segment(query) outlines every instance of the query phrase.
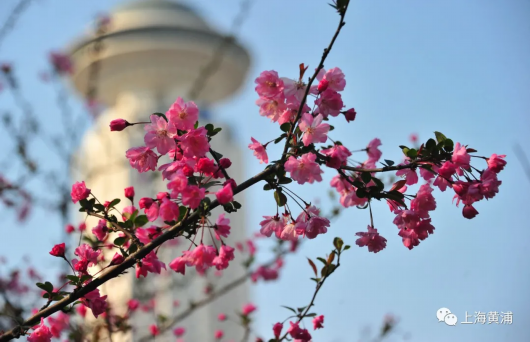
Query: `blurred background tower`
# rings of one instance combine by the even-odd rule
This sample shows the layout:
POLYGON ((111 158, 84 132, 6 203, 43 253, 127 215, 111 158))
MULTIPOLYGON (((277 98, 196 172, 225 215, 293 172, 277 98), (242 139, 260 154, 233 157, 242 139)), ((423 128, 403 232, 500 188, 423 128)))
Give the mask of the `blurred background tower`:
MULTIPOLYGON (((120 117, 130 122, 147 121, 150 113, 165 112, 178 96, 195 101, 201 110, 201 124, 206 120, 224 128, 214 139, 215 149, 234 161, 229 173, 237 182, 242 181, 242 152, 231 139, 230 131, 224 124, 217 124, 208 115, 210 106, 234 94, 243 83, 250 64, 250 58, 245 49, 212 29, 197 13, 184 4, 167 0, 142 0, 127 2, 109 15, 110 23, 109 30, 97 38, 92 32, 77 40, 69 50, 74 64, 73 85, 82 96, 94 96, 94 100, 107 108, 97 119, 94 126, 85 136, 73 174, 75 180, 85 180, 89 188, 101 199, 123 198, 123 188, 135 185, 137 200, 142 197, 155 197, 158 192, 166 190, 159 174, 147 173, 140 174, 129 166, 124 153, 129 148, 143 145, 143 128, 137 125, 122 132, 109 132, 109 121, 120 117), (226 46, 214 72, 207 79, 198 79, 212 59, 221 44, 226 46), (99 41, 104 46, 95 59, 93 51, 99 41), (193 88, 198 82, 202 83, 200 92, 193 88), (98 74, 94 81, 94 69, 98 74)), ((184 277, 171 271, 164 276, 155 278, 152 274, 142 281, 135 279, 133 271, 113 280, 102 289, 117 314, 122 315, 127 311, 127 302, 130 298, 143 296, 146 292, 155 292, 156 308, 147 313, 136 313, 132 324, 138 328, 137 333, 114 334, 113 341, 135 341, 148 333, 148 326, 154 323, 157 315, 171 317, 188 306, 190 300, 197 300, 203 297, 207 279, 197 277, 191 272, 184 277), (180 302, 179 308, 173 305, 175 299, 180 302)), ((217 326, 217 315, 221 312, 232 313, 248 301, 248 288, 243 286, 195 313, 178 325, 186 327, 185 340, 190 341, 213 341, 213 333, 217 326)), ((245 237, 245 221, 243 215, 231 215, 232 235, 229 241, 243 241, 245 237)), ((189 242, 180 241, 180 245, 167 247, 159 251, 159 258, 167 263, 188 247, 189 242)), ((237 258, 216 284, 222 284, 244 271, 237 258)), ((156 341, 172 341, 176 338, 169 331, 156 341)), ((227 326, 237 329, 233 324, 223 326, 228 336, 240 336, 237 331, 227 331, 227 326)), ((88 231, 98 223, 90 218, 87 222, 88 231)), ((119 209, 131 204, 122 199, 119 209)), ((109 261, 115 251, 109 251, 105 258, 109 261)), ((169 162, 161 158, 159 165, 169 162)), ((213 221, 220 212, 214 212, 213 221)), ((243 199, 238 196, 237 200, 243 204, 243 199)))

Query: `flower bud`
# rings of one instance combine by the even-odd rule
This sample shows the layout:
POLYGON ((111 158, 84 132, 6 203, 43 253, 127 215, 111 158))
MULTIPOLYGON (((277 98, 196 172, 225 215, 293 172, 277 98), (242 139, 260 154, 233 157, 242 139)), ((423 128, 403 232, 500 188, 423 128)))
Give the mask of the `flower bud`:
POLYGON ((133 200, 135 193, 134 187, 131 186, 124 189, 124 191, 125 197, 132 201, 134 201, 133 200))
POLYGON ((111 121, 109 126, 111 131, 121 131, 132 124, 128 123, 125 119, 116 119, 111 121))
POLYGON ((328 88, 329 84, 329 81, 326 79, 322 79, 319 83, 317 88, 319 93, 323 92, 324 91, 328 88))
POLYGON ((344 112, 345 117, 347 121, 347 122, 354 121, 356 117, 356 112, 354 108, 351 108, 344 112))
POLYGON ((465 205, 462 212, 464 217, 468 219, 471 219, 478 215, 478 211, 471 205, 465 205))
POLYGON ((220 166, 224 168, 224 169, 228 169, 232 164, 231 160, 227 158, 221 158, 219 161, 220 166))
POLYGON ((65 255, 65 243, 63 243, 55 245, 49 253, 51 255, 57 257, 64 257, 65 255))

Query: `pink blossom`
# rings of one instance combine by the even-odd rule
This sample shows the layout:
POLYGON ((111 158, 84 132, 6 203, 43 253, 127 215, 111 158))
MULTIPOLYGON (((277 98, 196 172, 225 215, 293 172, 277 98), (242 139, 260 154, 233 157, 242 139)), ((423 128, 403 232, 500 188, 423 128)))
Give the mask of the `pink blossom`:
POLYGON ((162 230, 155 226, 151 226, 153 227, 145 228, 137 228, 135 234, 142 243, 146 244, 150 242, 154 239, 162 234, 162 230))
POLYGON ((367 149, 368 159, 368 163, 373 164, 375 167, 375 163, 381 158, 382 154, 382 152, 377 148, 382 145, 382 144, 380 140, 381 139, 375 138, 368 144, 367 149))
POLYGON ((346 165, 348 157, 352 155, 348 149, 342 145, 337 144, 330 148, 319 151, 330 158, 326 162, 326 166, 337 169, 341 166, 346 165))
POLYGON ((223 213, 221 214, 220 214, 216 222, 216 224, 215 235, 217 240, 220 240, 220 237, 228 237, 231 228, 229 224, 230 224, 230 220, 227 218, 225 218, 225 214, 223 213))
POLYGON ((168 199, 169 198, 164 198, 161 202, 159 212, 160 218, 161 216, 164 221, 172 222, 171 221, 178 219, 180 213, 178 205, 174 202, 168 199))
POLYGON ((186 188, 188 184, 188 180, 187 178, 182 171, 180 171, 180 170, 170 176, 170 180, 167 185, 167 190, 172 190, 171 195, 172 198, 177 198, 178 194, 182 193, 186 188))
POLYGON ((294 241, 298 240, 298 234, 294 223, 289 223, 284 226, 279 237, 280 239, 288 241, 294 241))
POLYGON ((219 255, 214 258, 211 264, 215 266, 217 270, 222 270, 227 268, 230 261, 234 259, 234 248, 231 247, 226 245, 224 245, 220 247, 219 255))
POLYGON ((64 258, 65 254, 65 243, 63 243, 55 245, 49 253, 51 255, 56 257, 60 257, 64 258))
POLYGON ((146 277, 149 272, 153 273, 160 274, 162 268, 166 269, 166 265, 160 261, 154 251, 151 251, 148 255, 144 257, 141 261, 136 264, 136 278, 140 278, 140 276, 146 277))
POLYGON ((78 247, 75 250, 74 254, 79 257, 83 260, 87 260, 88 266, 93 266, 97 264, 98 263, 98 259, 101 253, 101 250, 94 250, 90 245, 86 244, 83 244, 78 247))
POLYGON ((247 303, 247 304, 243 306, 242 310, 242 314, 244 315, 248 315, 253 312, 258 308, 251 303, 247 303))
POLYGON ((169 150, 174 149, 176 146, 175 140, 173 139, 173 135, 168 132, 168 124, 164 118, 160 116, 155 115, 151 115, 150 118, 151 124, 147 124, 144 128, 147 133, 146 133, 144 137, 144 141, 147 147, 151 149, 157 149, 158 153, 163 155, 169 152, 169 150))
POLYGON ((314 317, 312 321, 314 329, 315 330, 323 328, 324 318, 324 317, 325 316, 322 315, 314 317))
POLYGON ((376 229, 370 226, 367 227, 368 231, 366 232, 358 232, 354 235, 361 237, 356 240, 356 244, 360 247, 368 246, 368 251, 376 253, 382 250, 386 247, 386 241, 387 241, 384 237, 380 236, 376 229))
POLYGON ((349 191, 353 190, 353 186, 343 177, 340 175, 335 175, 330 182, 330 185, 336 189, 338 193, 345 191, 349 191))
POLYGON ((255 90, 260 97, 273 98, 283 95, 284 86, 284 82, 278 77, 277 71, 270 70, 272 71, 263 71, 260 76, 256 78, 255 82, 257 85, 255 90))
POLYGON ((344 91, 346 84, 345 76, 341 69, 337 67, 327 70, 324 74, 320 73, 317 75, 317 79, 322 80, 328 80, 328 87, 333 90, 337 92, 344 91))
POLYGON ((147 147, 134 147, 126 151, 126 156, 129 160, 130 165, 134 168, 141 172, 146 172, 149 170, 156 171, 157 161, 158 163, 158 158, 156 154, 152 150, 147 147))
POLYGON ((329 88, 321 93, 319 98, 314 103, 318 106, 315 112, 319 114, 322 114, 325 119, 330 115, 335 117, 340 113, 343 107, 343 102, 340 94, 333 90, 329 88))
POLYGON ((59 338, 61 335, 62 331, 69 327, 69 316, 63 312, 59 312, 56 317, 48 317, 48 322, 50 325, 50 331, 53 337, 59 338))
POLYGON ((251 276, 251 281, 255 282, 260 278, 261 278, 266 281, 270 280, 274 280, 278 279, 279 274, 277 269, 271 268, 272 267, 259 266, 256 270, 251 276))
POLYGON ((96 237, 99 241, 104 241, 107 235, 108 230, 106 221, 102 219, 101 218, 98 222, 97 226, 92 229, 92 232, 96 237))
POLYGON ((431 167, 433 171, 420 167, 419 170, 420 175, 425 181, 429 181, 436 176, 434 172, 438 171, 437 170, 437 167, 431 165, 431 167))
POLYGON ((497 174, 491 169, 486 169, 481 175, 481 181, 482 183, 480 189, 481 194, 487 199, 493 198, 499 191, 499 186, 503 183, 497 179, 497 174))
POLYGON ((178 257, 169 263, 169 267, 174 271, 178 273, 185 274, 185 269, 187 260, 183 257, 178 257))
POLYGON ((75 227, 71 224, 67 224, 65 228, 66 233, 70 234, 74 232, 75 231, 75 227))
POLYGON ((226 184, 223 188, 216 192, 216 197, 220 204, 226 204, 232 201, 233 199, 233 192, 232 187, 230 184, 226 184))
POLYGON ((256 156, 260 162, 260 164, 263 163, 267 164, 268 162, 268 157, 265 146, 258 142, 258 141, 251 137, 252 143, 248 145, 248 148, 254 151, 254 156, 256 156))
POLYGON ((77 182, 73 184, 71 193, 71 197, 74 204, 81 200, 87 199, 91 192, 91 190, 87 188, 84 181, 80 182, 77 182))
POLYGON ((320 168, 320 166, 315 162, 316 158, 315 154, 311 152, 308 153, 301 156, 303 157, 297 159, 291 155, 284 165, 286 171, 290 173, 292 178, 298 182, 299 184, 303 184, 307 182, 311 184, 315 181, 319 182, 322 181, 321 175, 323 172, 320 168))
POLYGON ((129 299, 127 303, 128 309, 133 312, 137 310, 140 304, 140 302, 136 299, 129 299))
POLYGON ((488 165, 488 168, 492 170, 493 172, 498 173, 503 170, 505 166, 508 163, 503 159, 507 156, 506 155, 502 155, 492 154, 490 158, 489 157, 487 161, 488 165))
POLYGON ((195 170, 196 172, 204 174, 206 176, 210 176, 214 174, 217 170, 217 166, 216 166, 214 161, 208 158, 200 158, 196 164, 195 166, 195 170))
POLYGON ((432 211, 436 209, 436 203, 435 199, 432 194, 433 188, 428 184, 423 184, 420 188, 415 198, 411 200, 410 206, 411 210, 412 210, 418 213, 419 217, 424 218, 428 218, 429 216, 428 211, 432 211))
POLYGON ((277 215, 275 216, 263 216, 264 220, 260 222, 261 227, 260 232, 262 234, 268 237, 270 237, 274 231, 278 237, 285 226, 285 222, 277 215))
POLYGON ((69 56, 65 54, 58 52, 51 52, 49 56, 50 57, 50 61, 53 66, 55 70, 58 74, 72 74, 73 72, 73 67, 72 62, 69 56))
POLYGON ((91 309, 94 316, 97 318, 98 316, 106 311, 108 305, 106 300, 107 296, 100 296, 100 293, 98 289, 95 289, 87 294, 81 298, 81 302, 87 307, 91 309))
POLYGON ((50 342, 53 336, 49 328, 45 325, 44 324, 44 318, 41 318, 41 323, 35 327, 33 327, 34 330, 30 335, 27 340, 30 342, 50 342))
POLYGON ((368 200, 367 198, 359 198, 356 193, 357 189, 353 188, 352 190, 346 190, 342 192, 341 191, 341 196, 340 201, 341 205, 346 208, 354 206, 363 206, 367 204, 368 200))
POLYGON ((174 329, 173 332, 176 337, 180 337, 184 335, 185 331, 185 328, 182 327, 178 327, 174 329))
POLYGON ((310 239, 314 239, 318 234, 323 234, 327 232, 327 227, 331 226, 330 225, 330 221, 328 219, 318 216, 320 211, 314 206, 308 206, 296 219, 295 229, 297 230, 297 234, 305 236, 310 239))
POLYGON ((313 143, 323 143, 327 141, 327 134, 330 128, 330 124, 322 123, 323 117, 321 114, 317 115, 314 119, 310 113, 303 114, 299 124, 300 129, 304 134, 302 138, 305 147, 313 143))
POLYGON ((279 339, 281 335, 281 332, 283 328, 283 324, 279 322, 278 322, 274 324, 273 328, 273 332, 276 339, 279 339))
POLYGON ((183 155, 186 157, 204 157, 209 150, 210 146, 206 135, 207 131, 204 127, 200 127, 196 129, 192 129, 187 133, 179 137, 180 145, 183 151, 183 155))
POLYGON ((182 193, 182 204, 188 206, 192 209, 196 209, 199 205, 201 201, 205 196, 205 189, 194 185, 188 185, 184 190, 182 193))
POLYGON ((291 325, 287 331, 287 333, 291 335, 297 342, 308 342, 311 340, 311 336, 307 330, 308 329, 302 329, 300 328, 298 323, 296 323, 290 322, 290 326, 291 325))
POLYGON ((454 149, 452 157, 452 161, 457 167, 461 167, 465 169, 469 169, 470 165, 469 166, 471 156, 467 153, 465 146, 460 145, 460 143, 456 143, 454 147, 454 149))
POLYGON ((149 330, 151 335, 154 336, 158 336, 160 332, 158 326, 155 324, 153 324, 149 326, 149 330))
POLYGON ((110 265, 118 265, 122 263, 126 259, 119 253, 115 253, 115 254, 112 259, 110 265))
POLYGON ((260 106, 259 113, 260 115, 269 118, 273 122, 279 121, 281 115, 283 115, 287 108, 286 104, 284 102, 283 98, 269 98, 261 97, 256 101, 256 105, 260 106))
POLYGON ((111 131, 121 131, 125 129, 127 127, 131 125, 130 123, 123 119, 114 119, 116 120, 112 120, 109 125, 111 131))
POLYGON ((169 125, 172 130, 173 135, 177 134, 175 128, 179 130, 186 131, 192 130, 194 126, 198 119, 199 113, 198 107, 195 103, 191 101, 186 103, 181 97, 178 97, 176 101, 174 102, 166 113, 166 115, 169 121, 169 125))
POLYGON ((223 330, 218 329, 220 330, 216 330, 214 335, 215 339, 219 339, 218 340, 222 338, 223 338, 224 334, 223 330))
MULTIPOLYGON (((407 186, 408 185, 413 185, 417 183, 418 183, 418 176, 416 170, 408 168, 407 169, 403 169, 399 170, 396 172, 396 176, 400 177, 401 176, 405 176, 407 186)), ((406 165, 409 163, 401 163, 403 164, 399 164, 399 166, 406 165)))

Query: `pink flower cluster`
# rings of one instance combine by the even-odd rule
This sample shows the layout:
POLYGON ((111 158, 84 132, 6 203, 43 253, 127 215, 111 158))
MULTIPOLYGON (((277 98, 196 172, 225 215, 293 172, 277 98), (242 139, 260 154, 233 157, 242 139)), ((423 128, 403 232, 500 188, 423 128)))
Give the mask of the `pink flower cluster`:
POLYGON ((261 228, 260 233, 268 237, 269 237, 274 233, 276 237, 282 240, 295 241, 301 236, 313 239, 320 234, 326 233, 330 223, 328 219, 319 216, 319 210, 314 206, 307 206, 303 212, 293 221, 290 214, 284 214, 280 219, 279 215, 271 216, 264 216, 264 220, 260 222, 261 228))
POLYGON ((210 245, 206 246, 201 243, 192 251, 183 251, 182 256, 174 259, 169 265, 169 267, 178 273, 185 274, 185 267, 195 267, 198 273, 202 274, 209 268, 214 266, 218 270, 222 270, 227 268, 229 264, 234 258, 234 248, 223 244, 217 252, 216 247, 210 245))

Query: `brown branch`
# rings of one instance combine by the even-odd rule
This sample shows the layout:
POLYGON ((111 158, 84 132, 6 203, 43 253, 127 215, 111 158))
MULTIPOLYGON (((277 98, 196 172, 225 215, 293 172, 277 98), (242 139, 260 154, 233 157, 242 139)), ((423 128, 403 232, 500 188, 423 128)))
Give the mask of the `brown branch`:
POLYGON ((122 232, 130 239, 139 246, 143 246, 143 245, 136 236, 126 229, 121 227, 116 223, 109 220, 108 216, 105 216, 90 212, 87 212, 87 215, 96 217, 102 219, 106 220, 106 221, 111 223, 113 227, 121 232, 122 232))
MULTIPOLYGON (((47 317, 73 303, 106 282, 120 275, 129 268, 134 266, 136 262, 142 259, 153 250, 167 241, 174 238, 187 227, 195 224, 198 220, 204 214, 199 211, 194 211, 191 215, 170 228, 164 233, 153 240, 137 251, 126 258, 123 263, 114 267, 110 268, 84 287, 77 289, 72 293, 53 305, 41 311, 29 318, 20 326, 18 326, 0 335, 0 342, 8 341, 23 336, 26 330, 39 323, 41 318, 47 317)), ((265 170, 242 183, 235 189, 234 194, 241 192, 264 179, 270 174, 277 171, 279 167, 276 165, 265 170)), ((218 201, 214 199, 206 211, 211 211, 220 205, 218 201)))
POLYGON ((0 29, 0 45, 2 41, 6 36, 9 30, 13 28, 16 21, 27 7, 28 7, 32 0, 20 0, 11 13, 0 29))
POLYGON ((305 104, 312 84, 316 78, 319 72, 323 67, 324 63, 332 48, 342 28, 345 24, 344 18, 349 4, 349 0, 343 9, 340 13, 340 20, 338 26, 334 35, 328 47, 324 51, 320 62, 313 75, 310 79, 305 90, 305 92, 298 110, 297 115, 289 130, 282 155, 281 162, 282 166, 287 156, 287 152, 289 147, 289 143, 295 128, 296 124, 299 120, 302 114, 303 109, 305 104))
POLYGON ((358 167, 346 166, 341 166, 340 169, 345 170, 357 172, 371 172, 369 173, 381 172, 396 171, 404 169, 413 169, 419 166, 420 164, 416 161, 414 161, 410 163, 405 165, 387 166, 380 168, 371 168, 373 169, 367 168, 358 167))

